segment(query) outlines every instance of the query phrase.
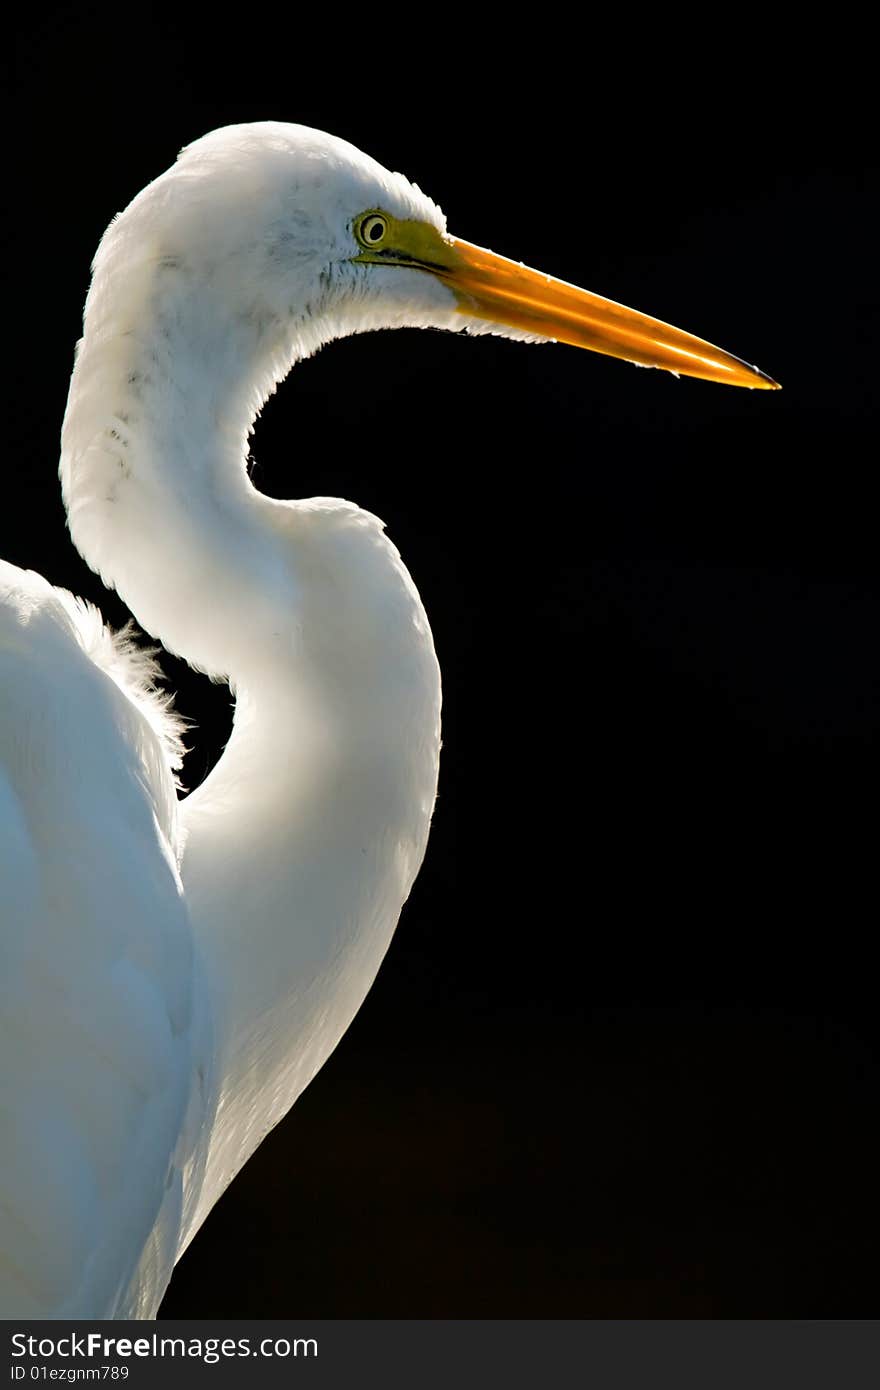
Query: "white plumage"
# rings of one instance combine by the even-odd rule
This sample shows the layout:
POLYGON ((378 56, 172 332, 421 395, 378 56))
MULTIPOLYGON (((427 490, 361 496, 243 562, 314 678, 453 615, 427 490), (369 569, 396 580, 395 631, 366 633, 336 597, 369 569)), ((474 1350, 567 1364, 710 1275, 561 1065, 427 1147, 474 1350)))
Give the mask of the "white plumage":
POLYGON ((448 237, 441 211, 415 187, 341 141, 302 127, 266 123, 219 130, 192 145, 111 224, 97 254, 63 429, 61 478, 73 541, 151 635, 236 691, 236 713, 230 745, 204 784, 178 806, 172 777, 180 756, 178 725, 152 687, 151 663, 124 637, 110 637, 95 613, 33 574, 0 566, 0 868, 3 874, 0 1039, 0 1312, 7 1317, 153 1317, 177 1258, 229 1181, 331 1053, 369 989, 423 857, 437 782, 441 686, 428 621, 410 578, 377 518, 334 498, 280 503, 258 494, 246 475, 247 439, 261 405, 294 363, 336 336, 407 324, 570 341, 651 362, 752 386, 768 380, 709 345, 448 237))
POLYGON ((208 1062, 204 1035, 196 1039, 191 931, 177 867, 180 838, 172 770, 181 757, 175 723, 149 691, 153 667, 123 639, 111 639, 96 613, 36 576, 0 562, 0 832, 3 903, 3 969, 0 975, 2 1156, 0 1200, 0 1307, 6 1317, 82 1317, 127 1312, 126 1291, 134 1282, 141 1287, 129 1309, 155 1305, 167 1282, 183 1217, 183 1171, 196 1152, 207 1097, 191 1084, 194 1061, 208 1062), (191 1100, 196 1108, 190 1153, 184 1152, 186 1110, 191 1100))

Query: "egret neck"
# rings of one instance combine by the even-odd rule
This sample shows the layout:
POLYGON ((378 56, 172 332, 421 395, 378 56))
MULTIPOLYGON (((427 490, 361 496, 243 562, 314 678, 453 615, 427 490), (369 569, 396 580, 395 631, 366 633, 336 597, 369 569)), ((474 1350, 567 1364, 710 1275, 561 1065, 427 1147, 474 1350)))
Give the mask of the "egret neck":
POLYGON ((221 1085, 204 1189, 206 1210, 333 1050, 371 985, 423 856, 436 789, 439 746, 440 678, 428 622, 413 583, 375 516, 334 498, 278 503, 255 491, 246 473, 247 439, 258 410, 295 359, 321 339, 320 303, 289 319, 237 312, 180 258, 143 259, 125 268, 124 294, 114 293, 113 245, 95 275, 64 428, 62 473, 73 538, 86 559, 121 595, 143 627, 192 664, 230 682, 237 696, 232 737, 213 773, 183 804, 182 884, 209 978, 221 1085))

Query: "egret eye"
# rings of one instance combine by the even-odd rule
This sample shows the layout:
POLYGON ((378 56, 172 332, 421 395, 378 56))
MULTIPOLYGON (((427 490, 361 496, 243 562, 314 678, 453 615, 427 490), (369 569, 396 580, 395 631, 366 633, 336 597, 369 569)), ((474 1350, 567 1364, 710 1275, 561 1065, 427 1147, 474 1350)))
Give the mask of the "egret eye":
POLYGON ((383 240, 386 234, 388 227, 386 218, 380 214, 372 213, 365 216, 361 221, 357 230, 358 239, 366 246, 370 248, 378 246, 383 240))

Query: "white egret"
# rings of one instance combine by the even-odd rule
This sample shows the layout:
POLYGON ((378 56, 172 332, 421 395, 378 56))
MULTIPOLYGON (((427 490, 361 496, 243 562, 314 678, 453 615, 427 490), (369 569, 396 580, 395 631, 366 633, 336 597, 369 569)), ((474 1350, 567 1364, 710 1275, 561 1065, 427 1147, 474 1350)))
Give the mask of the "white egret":
POLYGON ((0 1310, 6 1317, 154 1317, 177 1258, 231 1179, 330 1055, 371 985, 424 854, 439 768, 440 678, 427 619, 410 577, 376 517, 335 498, 279 503, 255 491, 246 472, 247 439, 259 408, 296 361, 338 336, 401 324, 562 341, 712 380, 767 388, 774 384, 755 369, 687 334, 448 236, 441 211, 414 186, 337 138, 299 126, 263 122, 220 129, 195 142, 110 225, 97 252, 64 422, 60 473, 73 541, 87 561, 122 597, 144 629, 200 669, 228 682, 237 696, 233 731, 226 751, 204 784, 178 805, 174 785, 180 729, 153 686, 150 659, 104 628, 97 613, 29 571, 0 567, 0 867, 3 877, 3 969, 0 981, 0 1310))

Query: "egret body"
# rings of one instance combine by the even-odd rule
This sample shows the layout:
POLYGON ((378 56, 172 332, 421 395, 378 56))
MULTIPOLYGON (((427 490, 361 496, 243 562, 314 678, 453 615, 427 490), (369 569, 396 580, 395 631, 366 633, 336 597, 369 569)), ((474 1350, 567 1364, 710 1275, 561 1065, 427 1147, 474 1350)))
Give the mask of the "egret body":
POLYGON ((224 128, 194 143, 110 225, 97 254, 63 427, 61 478, 72 538, 86 560, 122 597, 143 629, 201 670, 229 682, 237 700, 230 744, 204 784, 178 804, 174 785, 181 731, 154 686, 149 658, 103 628, 97 613, 31 573, 0 565, 0 867, 4 883, 0 996, 0 1312, 8 1318, 154 1317, 176 1261, 220 1194, 334 1049, 373 981, 425 851, 438 774, 441 682, 427 618, 409 574, 377 518, 342 500, 272 501, 254 489, 247 474, 247 440, 260 407, 295 362, 338 336, 407 324, 561 341, 736 385, 773 386, 753 368, 690 335, 449 237, 441 211, 414 186, 336 138, 298 126, 265 123, 224 128))

